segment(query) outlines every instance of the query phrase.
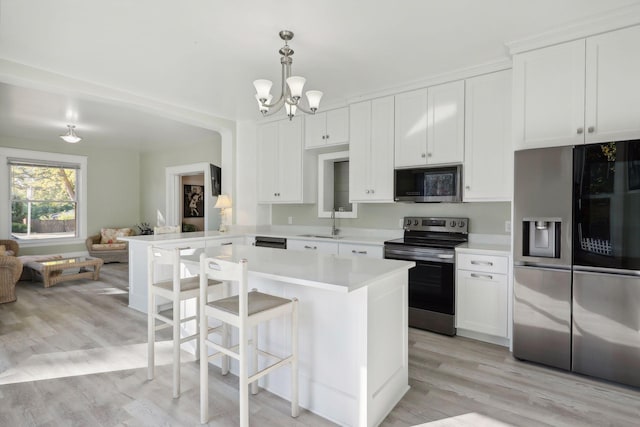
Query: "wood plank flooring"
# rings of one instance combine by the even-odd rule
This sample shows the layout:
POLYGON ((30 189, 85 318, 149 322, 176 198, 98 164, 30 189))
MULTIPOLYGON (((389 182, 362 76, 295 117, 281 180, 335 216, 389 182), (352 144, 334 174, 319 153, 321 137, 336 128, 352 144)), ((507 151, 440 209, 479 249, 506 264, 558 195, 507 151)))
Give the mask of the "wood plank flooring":
MULTIPOLYGON (((170 347, 168 342, 159 345, 157 375, 153 381, 146 381, 146 316, 128 308, 127 264, 106 264, 101 271, 101 281, 80 280, 62 283, 45 290, 40 283, 20 282, 17 289, 18 302, 0 305, 0 426, 199 426, 198 364, 187 356, 182 366, 182 395, 178 400, 171 397, 170 347)), ((635 426, 640 425, 640 390, 618 385, 514 360, 507 349, 459 337, 452 338, 410 329, 409 368, 411 389, 381 425, 385 427, 415 426, 427 423, 431 426, 635 426)), ((307 411, 295 420, 289 416, 289 403, 272 394, 262 391, 250 400, 251 426, 327 426, 331 423, 307 411)), ((224 377, 215 369, 210 369, 210 426, 236 426, 238 422, 238 379, 231 375, 224 377)), ((168 341, 170 331, 159 337, 168 341)))

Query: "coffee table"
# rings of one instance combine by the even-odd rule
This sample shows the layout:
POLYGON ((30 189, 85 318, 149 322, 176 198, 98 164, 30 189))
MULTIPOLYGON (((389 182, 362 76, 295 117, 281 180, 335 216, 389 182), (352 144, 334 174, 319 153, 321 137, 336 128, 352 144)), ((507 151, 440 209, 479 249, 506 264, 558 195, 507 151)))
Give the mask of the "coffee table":
POLYGON ((63 258, 39 261, 30 261, 25 263, 24 266, 30 269, 33 274, 42 279, 45 289, 63 281, 81 279, 88 279, 99 280, 99 273, 100 269, 103 264, 103 259, 85 256, 78 256, 80 257, 63 258), (77 270, 77 273, 69 272, 65 273, 65 270, 77 270), (92 271, 87 269, 87 267, 93 267, 92 271))

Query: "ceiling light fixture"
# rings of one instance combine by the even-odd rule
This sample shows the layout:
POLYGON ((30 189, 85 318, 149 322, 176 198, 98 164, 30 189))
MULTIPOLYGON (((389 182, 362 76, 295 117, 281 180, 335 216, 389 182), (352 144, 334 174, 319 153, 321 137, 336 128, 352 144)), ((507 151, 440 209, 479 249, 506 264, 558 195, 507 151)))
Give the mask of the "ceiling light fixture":
POLYGON ((312 90, 306 92, 308 104, 308 109, 303 107, 300 103, 302 96, 303 89, 306 79, 300 76, 291 76, 291 69, 293 50, 288 46, 288 42, 293 38, 294 33, 288 30, 284 30, 279 33, 280 38, 285 41, 285 45, 278 51, 282 56, 280 61, 282 66, 282 79, 281 94, 277 102, 271 103, 272 97, 270 91, 273 84, 271 80, 260 79, 253 82, 255 88, 257 92, 255 96, 258 103, 259 109, 263 116, 271 115, 278 111, 284 106, 286 106, 286 113, 290 120, 294 117, 297 109, 309 114, 315 114, 319 106, 320 101, 323 95, 322 91, 312 90))
POLYGON ((83 139, 75 133, 75 125, 67 125, 68 129, 67 133, 59 137, 68 143, 75 143, 79 142, 83 139))

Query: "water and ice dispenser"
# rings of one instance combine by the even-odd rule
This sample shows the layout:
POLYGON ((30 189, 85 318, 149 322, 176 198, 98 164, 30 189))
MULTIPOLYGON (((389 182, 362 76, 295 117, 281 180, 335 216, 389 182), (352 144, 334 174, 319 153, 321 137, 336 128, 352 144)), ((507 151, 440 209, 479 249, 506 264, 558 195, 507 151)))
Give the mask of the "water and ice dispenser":
POLYGON ((560 242, 561 220, 558 218, 523 218, 523 245, 522 252, 524 256, 555 258, 560 258, 560 242))

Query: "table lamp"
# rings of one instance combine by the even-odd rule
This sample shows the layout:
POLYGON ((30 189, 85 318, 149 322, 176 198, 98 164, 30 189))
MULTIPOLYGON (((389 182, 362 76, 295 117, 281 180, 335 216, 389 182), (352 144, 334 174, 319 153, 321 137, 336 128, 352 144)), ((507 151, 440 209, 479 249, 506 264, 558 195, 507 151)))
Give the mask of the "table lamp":
POLYGON ((220 194, 217 199, 216 203, 213 208, 217 208, 221 209, 221 218, 219 230, 221 232, 226 232, 227 230, 225 218, 226 214, 225 210, 232 207, 231 201, 228 195, 224 194, 220 194))

